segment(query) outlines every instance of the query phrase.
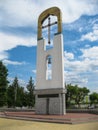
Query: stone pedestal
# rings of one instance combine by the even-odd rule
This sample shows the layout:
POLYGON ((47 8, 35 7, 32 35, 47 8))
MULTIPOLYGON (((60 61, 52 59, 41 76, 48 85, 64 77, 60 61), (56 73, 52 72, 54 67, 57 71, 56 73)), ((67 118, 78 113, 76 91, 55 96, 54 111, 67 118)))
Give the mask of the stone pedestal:
POLYGON ((36 90, 35 92, 36 98, 36 102, 35 106, 36 114, 52 114, 50 115, 54 114, 59 115, 64 115, 66 113, 65 108, 65 89, 45 89, 43 90, 36 90))

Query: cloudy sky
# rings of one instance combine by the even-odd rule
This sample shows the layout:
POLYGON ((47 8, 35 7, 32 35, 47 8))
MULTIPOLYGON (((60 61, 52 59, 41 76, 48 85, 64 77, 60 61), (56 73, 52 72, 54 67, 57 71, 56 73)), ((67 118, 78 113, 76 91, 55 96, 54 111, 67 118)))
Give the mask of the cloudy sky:
POLYGON ((87 87, 92 91, 97 91, 98 93, 98 0, 47 0, 49 1, 43 0, 0 0, 0 60, 2 60, 7 67, 9 71, 9 75, 8 78, 11 82, 16 75, 19 79, 20 84, 27 84, 28 80, 31 75, 36 82, 36 60, 37 38, 37 21, 40 14, 42 12, 46 9, 53 6, 56 6, 60 8, 62 12, 63 27, 64 47, 64 67, 65 81, 66 83, 77 84, 82 87, 86 86, 87 87))

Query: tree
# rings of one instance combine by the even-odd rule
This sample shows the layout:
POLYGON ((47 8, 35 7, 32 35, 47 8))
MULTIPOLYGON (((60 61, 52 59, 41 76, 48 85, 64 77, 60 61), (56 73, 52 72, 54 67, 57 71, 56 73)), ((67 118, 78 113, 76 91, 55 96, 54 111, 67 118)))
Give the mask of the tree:
POLYGON ((98 93, 94 92, 91 94, 90 93, 90 98, 91 104, 95 104, 98 103, 98 93))
POLYGON ((24 103, 25 101, 24 96, 25 98, 25 93, 24 88, 20 86, 18 82, 18 78, 16 77, 15 77, 13 82, 12 85, 9 86, 7 92, 7 97, 8 101, 7 99, 8 103, 8 107, 17 107, 15 106, 21 107, 25 104, 26 106, 26 103, 24 103))
POLYGON ((15 107, 17 103, 17 99, 18 93, 17 95, 17 90, 19 86, 18 79, 16 76, 12 84, 12 85, 14 88, 14 107, 15 107))
POLYGON ((7 94, 6 96, 7 90, 6 92, 8 83, 7 77, 8 75, 8 70, 4 64, 3 65, 2 61, 0 61, 0 106, 8 105, 7 104, 7 96, 6 98, 7 94))
POLYGON ((29 107, 33 107, 35 103, 34 89, 35 85, 34 87, 34 80, 33 82, 32 78, 31 76, 29 82, 27 86, 28 94, 28 105, 29 107))
POLYGON ((67 92, 66 95, 66 104, 68 108, 70 106, 72 101, 73 101, 73 97, 75 92, 73 91, 75 91, 74 87, 70 84, 66 85, 67 92))
POLYGON ((24 105, 24 95, 25 91, 24 93, 24 88, 20 86, 17 88, 17 93, 16 106, 21 107, 24 105))
POLYGON ((90 93, 89 89, 85 88, 87 87, 80 88, 76 86, 77 87, 76 90, 76 96, 74 97, 75 101, 79 108, 80 108, 80 103, 82 103, 86 95, 88 95, 89 91, 90 93))
POLYGON ((66 100, 67 104, 69 103, 70 105, 70 102, 74 101, 78 106, 79 107, 80 107, 80 103, 83 102, 85 96, 88 95, 89 91, 90 93, 89 89, 88 89, 85 87, 81 88, 76 85, 74 86, 70 84, 68 85, 67 86, 67 92, 66 96, 67 102, 66 100))
POLYGON ((23 99, 22 104, 23 102, 23 106, 26 106, 24 107, 28 106, 28 92, 26 91, 24 91, 23 99))
POLYGON ((8 107, 15 107, 15 99, 14 86, 10 85, 7 90, 7 101, 8 107))

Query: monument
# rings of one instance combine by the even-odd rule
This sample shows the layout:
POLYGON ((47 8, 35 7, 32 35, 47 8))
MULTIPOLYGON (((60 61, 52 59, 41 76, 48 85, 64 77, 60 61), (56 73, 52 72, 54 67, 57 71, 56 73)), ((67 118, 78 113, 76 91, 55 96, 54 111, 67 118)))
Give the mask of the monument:
POLYGON ((66 113, 65 102, 65 94, 66 92, 64 84, 64 70, 63 51, 63 44, 62 25, 62 18, 60 9, 56 7, 51 7, 53 8, 50 8, 41 13, 38 20, 38 30, 37 49, 37 73, 36 78, 35 97, 35 104, 36 114, 54 114, 63 115, 66 113), (53 47, 49 49, 46 49, 47 44, 45 39, 42 34, 42 29, 47 28, 48 28, 48 44, 50 44, 51 43, 50 38, 50 32, 51 34, 50 27, 54 25, 57 24, 57 33, 54 34, 53 39, 53 47), (52 23, 50 17, 51 16, 55 16, 57 17, 57 21, 52 23), (47 25, 43 25, 43 24, 46 19, 48 19, 48 23, 47 25))

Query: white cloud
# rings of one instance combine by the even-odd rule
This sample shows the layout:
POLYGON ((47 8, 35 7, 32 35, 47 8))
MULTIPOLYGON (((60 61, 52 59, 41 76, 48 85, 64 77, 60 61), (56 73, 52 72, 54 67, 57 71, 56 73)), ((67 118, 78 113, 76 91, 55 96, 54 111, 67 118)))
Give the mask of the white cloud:
POLYGON ((98 6, 98 1, 96 0, 81 0, 83 1, 75 0, 68 0, 64 1, 58 0, 48 0, 50 1, 42 0, 43 1, 37 0, 38 1, 34 0, 16 0, 4 0, 0 1, 0 6, 1 14, 0 12, 1 17, 0 20, 2 25, 13 26, 29 26, 27 25, 35 26, 35 23, 37 26, 37 22, 39 14, 46 9, 50 7, 55 6, 59 7, 61 9, 63 18, 63 22, 66 23, 71 22, 77 19, 82 15, 84 14, 93 15, 98 13, 97 4, 98 6))
POLYGON ((32 23, 35 23, 36 17, 39 11, 38 7, 40 7, 34 2, 31 1, 33 0, 16 0, 18 1, 14 0, 9 0, 11 1, 6 0, 2 0, 1 2, 0 0, 1 10, 1 20, 2 24, 6 26, 6 25, 9 26, 22 26, 35 25, 32 23))
POLYGON ((93 20, 92 25, 93 25, 92 30, 92 32, 90 32, 84 35, 82 35, 80 40, 82 41, 87 40, 92 41, 90 42, 97 41, 98 41, 98 27, 97 20, 98 22, 97 18, 96 20, 93 20))
POLYGON ((33 73, 36 74, 36 70, 32 70, 33 73))
POLYGON ((81 57, 78 57, 81 59, 76 60, 78 59, 75 59, 71 61, 65 57, 65 60, 64 58, 65 62, 65 68, 66 68, 71 71, 73 71, 78 74, 81 73, 89 71, 92 72, 97 69, 98 65, 98 47, 97 46, 93 46, 95 47, 85 49, 81 49, 82 53, 83 53, 81 57))
POLYGON ((1 50, 0 55, 0 60, 3 60, 8 58, 9 56, 7 52, 2 52, 1 50))
POLYGON ((4 33, 0 33, 0 60, 2 60, 4 64, 9 65, 7 64, 14 65, 21 65, 25 64, 25 62, 21 62, 8 60, 9 59, 9 55, 6 51, 14 48, 19 45, 28 46, 32 46, 36 45, 36 40, 35 39, 30 37, 30 38, 19 37, 17 36, 12 35, 8 35, 4 33))
POLYGON ((92 41, 90 42, 97 41, 98 39, 98 30, 93 30, 93 32, 90 32, 84 35, 82 35, 81 40, 82 41, 87 40, 92 41))
POLYGON ((24 62, 12 61, 6 59, 2 61, 4 62, 3 63, 7 65, 9 64, 12 65, 22 65, 26 63, 24 62))
POLYGON ((76 85, 76 84, 82 87, 86 86, 87 88, 88 78, 89 77, 78 75, 80 74, 75 73, 75 71, 64 71, 65 81, 67 84, 71 84, 70 83, 74 85, 76 85))
POLYGON ((32 46, 36 45, 36 38, 34 37, 20 37, 12 35, 8 35, 4 33, 0 33, 0 52, 3 51, 8 50, 14 48, 19 45, 28 46, 32 46))
POLYGON ((36 39, 35 38, 27 37, 23 38, 25 37, 20 37, 12 35, 8 35, 4 33, 0 33, 0 60, 2 60, 4 64, 9 65, 7 64, 14 65, 21 65, 25 64, 25 62, 21 62, 8 60, 9 59, 9 55, 6 51, 14 48, 19 45, 28 46, 32 46, 36 45, 36 39))
MULTIPOLYGON (((94 46, 94 47, 82 49, 80 50, 82 53, 82 55, 78 57, 78 58, 77 60, 74 56, 74 60, 71 60, 66 57, 64 58, 65 68, 65 82, 68 83, 77 84, 81 86, 84 86, 89 87, 90 90, 91 86, 95 87, 93 85, 97 86, 98 84, 98 79, 97 81, 98 77, 98 47, 96 46, 94 46)), ((67 56, 67 51, 66 54, 67 56)))
POLYGON ((74 58, 74 54, 72 53, 66 52, 65 50, 64 54, 65 58, 70 59, 68 60, 73 60, 74 58))
POLYGON ((78 61, 80 60, 69 61, 71 60, 65 60, 65 70, 69 70, 67 71, 72 72, 77 75, 78 75, 87 71, 90 70, 90 66, 88 65, 90 65, 88 61, 86 60, 78 61))
POLYGON ((98 30, 98 24, 95 24, 98 22, 98 19, 97 19, 94 21, 95 25, 94 23, 93 30, 98 30), (96 22, 96 23, 95 23, 95 22, 96 22))
POLYGON ((85 49, 81 49, 82 53, 83 53, 82 57, 84 58, 88 58, 94 60, 98 61, 96 60, 98 60, 98 46, 93 46, 95 47, 85 49))
POLYGON ((86 48, 90 48, 90 44, 86 44, 85 47, 86 48))

